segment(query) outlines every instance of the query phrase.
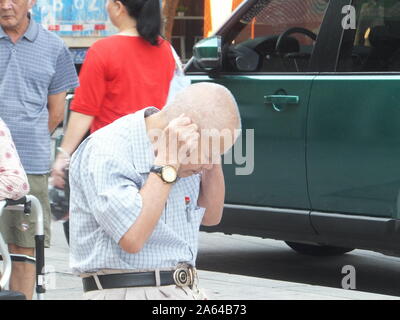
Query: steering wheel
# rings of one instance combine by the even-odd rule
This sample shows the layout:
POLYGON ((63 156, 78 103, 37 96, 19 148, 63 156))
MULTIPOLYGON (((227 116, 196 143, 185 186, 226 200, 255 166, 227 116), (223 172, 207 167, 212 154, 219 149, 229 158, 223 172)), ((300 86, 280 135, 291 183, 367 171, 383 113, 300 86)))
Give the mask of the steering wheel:
POLYGON ((275 50, 278 55, 282 55, 281 50, 281 46, 283 42, 283 39, 287 37, 292 34, 296 33, 300 33, 305 35, 312 39, 314 41, 316 41, 317 37, 317 35, 313 32, 307 29, 300 27, 292 27, 283 32, 278 38, 276 43, 275 50))

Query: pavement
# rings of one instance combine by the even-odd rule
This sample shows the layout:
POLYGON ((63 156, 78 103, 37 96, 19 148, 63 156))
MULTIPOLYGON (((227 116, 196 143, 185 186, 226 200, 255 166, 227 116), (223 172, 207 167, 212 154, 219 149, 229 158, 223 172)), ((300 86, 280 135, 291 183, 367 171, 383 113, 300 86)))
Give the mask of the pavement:
MULTIPOLYGON (((348 290, 291 282, 217 272, 213 272, 204 270, 199 270, 200 285, 205 291, 211 300, 400 300, 400 297, 370 293, 353 290, 348 290)), ((47 291, 45 298, 48 300, 80 300, 82 296, 82 286, 80 278, 72 274, 68 266, 69 252, 68 246, 64 237, 62 224, 59 222, 52 222, 52 247, 46 250, 46 266, 49 286, 52 286, 47 291)), ((206 235, 202 234, 199 241, 202 241, 206 235)), ((241 237, 233 235, 228 237, 241 237)))

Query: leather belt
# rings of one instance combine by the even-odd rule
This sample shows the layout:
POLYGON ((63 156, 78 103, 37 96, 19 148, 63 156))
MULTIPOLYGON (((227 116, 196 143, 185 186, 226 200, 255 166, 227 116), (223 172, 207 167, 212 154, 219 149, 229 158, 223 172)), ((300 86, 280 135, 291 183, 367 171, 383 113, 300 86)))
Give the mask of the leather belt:
POLYGON ((197 279, 196 269, 192 267, 182 267, 172 271, 158 271, 127 273, 116 274, 98 275, 90 276, 82 279, 84 292, 105 289, 127 288, 132 287, 137 287, 158 286, 156 285, 164 286, 176 284, 178 286, 193 286, 193 285, 197 279), (159 284, 157 284, 157 276, 156 272, 159 272, 159 284))

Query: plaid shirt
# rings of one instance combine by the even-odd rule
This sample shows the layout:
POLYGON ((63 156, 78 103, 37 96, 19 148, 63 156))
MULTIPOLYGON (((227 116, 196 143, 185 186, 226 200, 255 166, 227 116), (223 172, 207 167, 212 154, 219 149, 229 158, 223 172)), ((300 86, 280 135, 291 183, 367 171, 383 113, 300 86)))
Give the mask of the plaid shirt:
MULTIPOLYGON (((84 141, 72 157, 70 168, 70 185, 71 189, 70 212, 70 265, 75 273, 93 272, 103 269, 114 269, 135 270, 165 268, 172 268, 181 263, 187 263, 194 266, 198 248, 198 232, 205 210, 197 206, 201 177, 197 175, 179 179, 173 186, 159 222, 142 250, 135 254, 130 254, 122 250, 118 243, 140 214, 142 207, 142 199, 139 192, 146 182, 154 159, 153 149, 146 131, 145 117, 158 111, 156 108, 148 108, 133 114, 128 115, 97 131, 84 141)), ((153 190, 155 197, 158 190, 153 190)))

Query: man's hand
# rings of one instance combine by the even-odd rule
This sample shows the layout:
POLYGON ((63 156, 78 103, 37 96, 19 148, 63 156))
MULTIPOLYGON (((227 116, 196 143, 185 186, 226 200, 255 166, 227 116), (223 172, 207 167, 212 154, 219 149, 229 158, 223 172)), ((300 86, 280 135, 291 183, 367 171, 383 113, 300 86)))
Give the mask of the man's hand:
POLYGON ((167 165, 174 166, 177 171, 181 164, 188 163, 188 158, 190 157, 190 153, 194 151, 199 145, 200 134, 198 126, 192 122, 190 118, 182 114, 181 116, 171 121, 161 134, 156 143, 156 151, 157 155, 154 164, 162 166, 167 165))

